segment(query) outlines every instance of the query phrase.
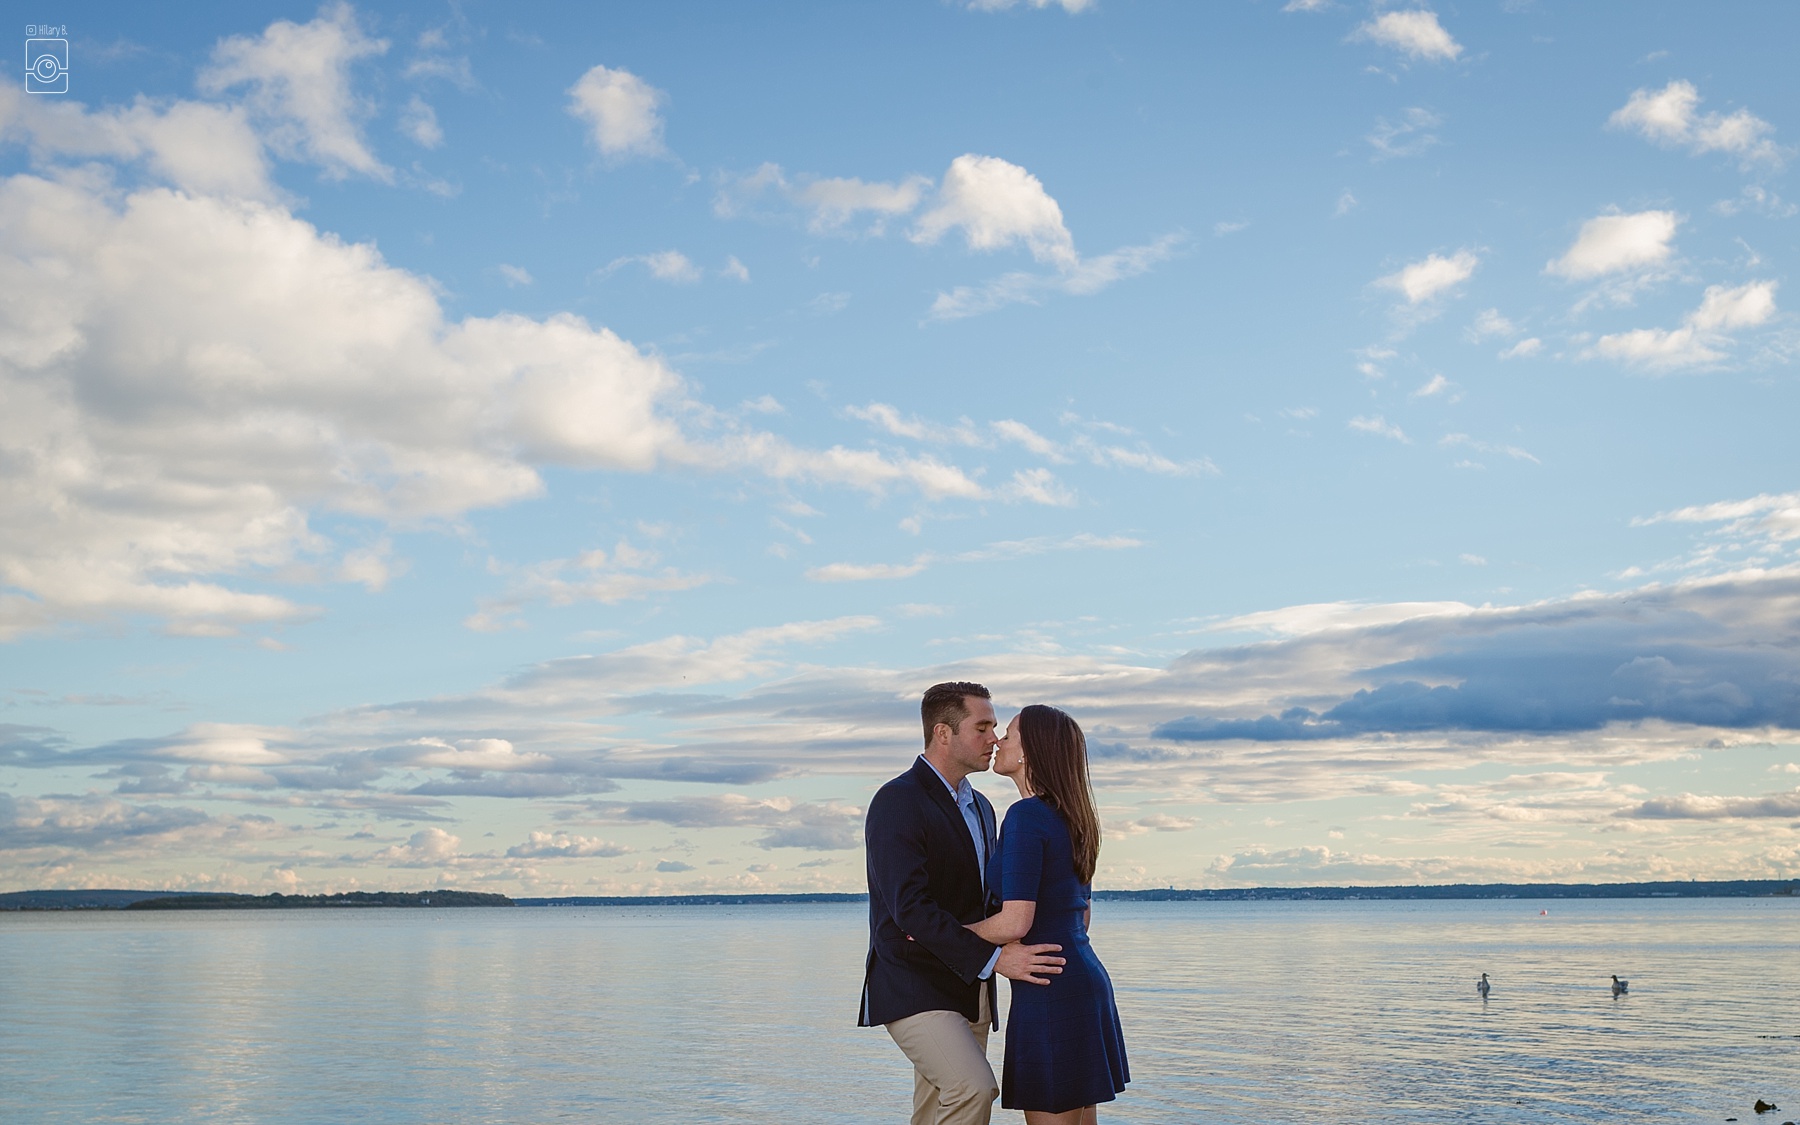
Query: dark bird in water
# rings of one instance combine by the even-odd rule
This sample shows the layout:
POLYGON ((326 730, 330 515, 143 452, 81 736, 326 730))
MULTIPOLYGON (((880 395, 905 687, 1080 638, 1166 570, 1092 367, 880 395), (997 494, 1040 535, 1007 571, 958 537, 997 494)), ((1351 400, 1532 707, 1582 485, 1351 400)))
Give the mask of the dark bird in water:
POLYGON ((1491 986, 1487 975, 1484 971, 1476 985, 1476 989, 1481 998, 1485 1000, 1489 995, 1491 986))
POLYGON ((1628 992, 1629 981, 1620 979, 1615 973, 1611 976, 1612 984, 1612 994, 1616 997, 1628 992))

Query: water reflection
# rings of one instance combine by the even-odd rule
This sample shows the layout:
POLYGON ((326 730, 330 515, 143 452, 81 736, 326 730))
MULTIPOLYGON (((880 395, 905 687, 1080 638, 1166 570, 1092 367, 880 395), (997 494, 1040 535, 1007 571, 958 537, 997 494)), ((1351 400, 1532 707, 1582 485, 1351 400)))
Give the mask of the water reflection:
MULTIPOLYGON (((905 1120, 911 1074, 884 1034, 853 1027, 865 936, 861 906, 158 914, 0 914, 0 1122, 100 1122, 887 1122, 905 1120)), ((1552 916, 1525 902, 1101 904, 1093 937, 1115 980, 1137 1080, 1103 1118, 1130 1122, 1595 1122, 1627 1116, 1708 1123, 1747 1113, 1754 1098, 1800 1103, 1800 904, 1779 899, 1560 903, 1552 916), (1485 1000, 1469 984, 1485 970, 1495 985, 1485 1000), (1614 971, 1632 981, 1628 994, 1611 996, 1614 971)))

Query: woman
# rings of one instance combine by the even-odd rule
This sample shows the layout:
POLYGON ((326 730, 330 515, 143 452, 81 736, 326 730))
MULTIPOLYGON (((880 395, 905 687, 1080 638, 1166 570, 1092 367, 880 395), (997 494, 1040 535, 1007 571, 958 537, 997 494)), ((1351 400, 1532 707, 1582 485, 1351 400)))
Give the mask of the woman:
POLYGON ((1023 1110, 1027 1125, 1095 1125, 1097 1103, 1114 1100, 1130 1078, 1111 981, 1088 941, 1092 877, 1097 860, 1100 830, 1088 775, 1085 739, 1074 719, 1056 708, 1034 704, 1018 713, 997 748, 992 769, 1016 782, 1022 798, 1008 810, 987 885, 998 888, 1003 905, 1000 913, 968 928, 996 945, 1017 941, 1060 944, 1067 964, 1046 986, 1014 987, 1007 1025, 1001 1103, 1003 1107, 1023 1110))

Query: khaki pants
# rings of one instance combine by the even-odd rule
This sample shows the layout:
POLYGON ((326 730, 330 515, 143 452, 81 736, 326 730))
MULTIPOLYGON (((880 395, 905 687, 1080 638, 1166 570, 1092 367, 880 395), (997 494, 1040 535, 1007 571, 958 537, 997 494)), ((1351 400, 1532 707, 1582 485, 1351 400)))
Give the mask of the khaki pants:
POLYGON ((991 1018, 987 982, 982 982, 978 1020, 972 1023, 953 1011, 927 1011, 885 1024, 890 1035, 915 1067, 915 1093, 911 1125, 988 1125, 993 1102, 1000 1090, 985 1054, 991 1018))

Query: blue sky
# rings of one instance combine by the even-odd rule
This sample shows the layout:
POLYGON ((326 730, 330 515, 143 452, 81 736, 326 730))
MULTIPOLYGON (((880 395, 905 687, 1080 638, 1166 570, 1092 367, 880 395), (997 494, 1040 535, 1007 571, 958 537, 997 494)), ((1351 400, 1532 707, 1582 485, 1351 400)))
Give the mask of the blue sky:
POLYGON ((67 94, 0 83, 0 885, 330 890, 455 885, 529 894, 858 889, 861 808, 915 750, 917 693, 941 678, 981 678, 1007 708, 1054 702, 1087 726, 1108 837, 1097 882, 1108 887, 1791 876, 1800 870, 1800 496, 1794 449, 1795 78, 1783 55, 1799 17, 1785 7, 1028 2, 845 6, 190 5, 182 15, 78 3, 38 12, 69 45, 67 94))

